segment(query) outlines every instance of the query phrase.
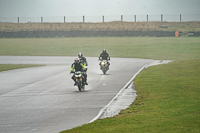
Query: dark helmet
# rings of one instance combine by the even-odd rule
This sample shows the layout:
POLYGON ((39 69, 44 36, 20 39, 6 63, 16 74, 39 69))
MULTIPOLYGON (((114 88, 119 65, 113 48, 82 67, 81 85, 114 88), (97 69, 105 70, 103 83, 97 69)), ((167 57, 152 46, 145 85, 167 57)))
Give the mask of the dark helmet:
POLYGON ((80 52, 78 55, 79 58, 82 58, 83 56, 82 52, 81 54, 80 52))
POLYGON ((79 58, 82 58, 83 56, 82 52, 81 54, 80 52, 78 55, 79 58))
POLYGON ((106 53, 106 49, 103 49, 103 53, 106 53))

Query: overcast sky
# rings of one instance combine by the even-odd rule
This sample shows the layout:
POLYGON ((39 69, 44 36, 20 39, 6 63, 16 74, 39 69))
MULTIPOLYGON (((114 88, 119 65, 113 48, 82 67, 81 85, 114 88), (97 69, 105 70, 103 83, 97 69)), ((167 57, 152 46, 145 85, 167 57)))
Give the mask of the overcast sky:
POLYGON ((86 16, 121 15, 146 15, 175 14, 200 14, 200 0, 0 0, 0 18, 3 17, 39 17, 44 16, 42 17, 59 16, 81 16, 85 15, 86 16))

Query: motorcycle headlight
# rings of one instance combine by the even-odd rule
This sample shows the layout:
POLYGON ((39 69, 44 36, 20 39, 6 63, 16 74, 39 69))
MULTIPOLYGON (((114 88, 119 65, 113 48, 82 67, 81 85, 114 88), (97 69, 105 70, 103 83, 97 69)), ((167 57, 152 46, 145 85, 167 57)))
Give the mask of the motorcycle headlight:
POLYGON ((103 65, 106 63, 102 62, 100 63, 103 65))

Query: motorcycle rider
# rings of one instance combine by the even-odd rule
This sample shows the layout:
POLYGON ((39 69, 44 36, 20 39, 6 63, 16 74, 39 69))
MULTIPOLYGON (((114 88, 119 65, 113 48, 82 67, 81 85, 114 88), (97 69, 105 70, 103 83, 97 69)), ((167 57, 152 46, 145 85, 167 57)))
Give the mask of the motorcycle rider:
MULTIPOLYGON (((86 70, 87 72, 87 67, 84 65, 82 64, 84 63, 80 62, 80 60, 77 56, 74 61, 76 61, 71 65, 70 74, 75 68, 75 72, 80 71, 84 71, 86 72, 82 73, 84 77, 85 81, 85 85, 88 85, 87 81, 87 77, 86 70)), ((71 77, 74 81, 75 82, 74 87, 76 84, 75 79, 75 75, 74 73, 72 77, 71 77)))
MULTIPOLYGON (((108 60, 110 60, 110 56, 109 55, 106 51, 106 49, 103 49, 103 52, 100 54, 99 59, 100 60, 107 60, 108 65, 108 70, 109 68, 110 62, 109 64, 108 60)), ((100 66, 101 67, 101 61, 99 64, 100 66)), ((102 69, 103 68, 101 68, 101 69, 102 69)))
POLYGON ((79 53, 78 56, 80 60, 80 62, 81 62, 87 66, 88 66, 88 63, 85 57, 84 58, 82 53, 79 53))

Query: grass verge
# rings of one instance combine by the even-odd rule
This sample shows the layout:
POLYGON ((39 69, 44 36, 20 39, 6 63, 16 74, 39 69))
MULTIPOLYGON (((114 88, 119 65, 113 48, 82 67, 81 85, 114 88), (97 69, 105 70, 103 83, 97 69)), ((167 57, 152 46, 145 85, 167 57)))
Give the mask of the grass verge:
POLYGON ((24 64, 0 64, 0 72, 5 71, 16 69, 24 68, 33 67, 44 66, 42 65, 38 65, 24 64))

